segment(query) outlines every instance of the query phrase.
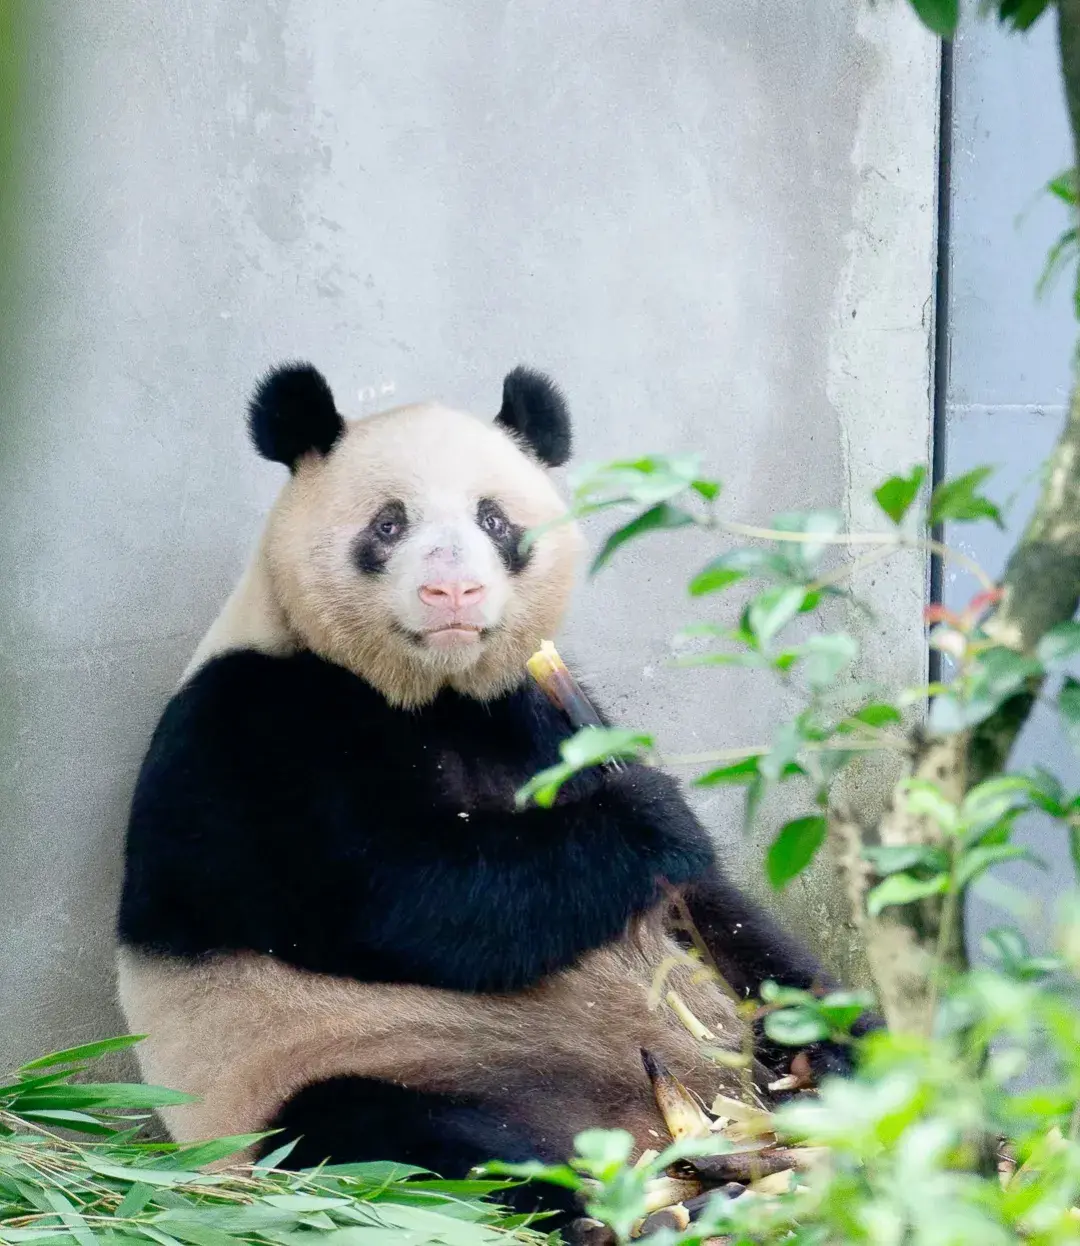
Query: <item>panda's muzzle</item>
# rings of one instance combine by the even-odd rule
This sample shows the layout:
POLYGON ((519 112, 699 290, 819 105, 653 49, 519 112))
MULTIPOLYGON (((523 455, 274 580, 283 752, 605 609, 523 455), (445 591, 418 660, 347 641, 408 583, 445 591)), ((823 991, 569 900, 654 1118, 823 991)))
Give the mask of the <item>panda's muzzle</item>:
POLYGON ((487 624, 481 610, 487 595, 486 586, 474 578, 445 576, 427 580, 417 591, 425 616, 420 632, 427 644, 436 649, 453 648, 475 644, 480 640, 487 624))

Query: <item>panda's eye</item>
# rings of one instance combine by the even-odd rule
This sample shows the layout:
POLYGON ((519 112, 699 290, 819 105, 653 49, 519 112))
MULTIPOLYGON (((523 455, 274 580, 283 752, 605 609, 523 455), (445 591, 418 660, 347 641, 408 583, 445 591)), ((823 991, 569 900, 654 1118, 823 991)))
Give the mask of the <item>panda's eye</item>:
POLYGON ((524 571, 529 561, 529 554, 521 548, 524 529, 518 527, 495 500, 485 497, 479 503, 476 515, 477 526, 489 538, 508 572, 514 575, 524 571))
POLYGON ((504 516, 493 510, 489 510, 482 516, 481 523, 482 528, 493 537, 501 537, 507 532, 508 524, 504 516))
POLYGON ((387 504, 378 511, 371 521, 368 529, 377 539, 388 542, 398 539, 404 532, 407 525, 407 517, 404 505, 399 501, 395 500, 387 504))

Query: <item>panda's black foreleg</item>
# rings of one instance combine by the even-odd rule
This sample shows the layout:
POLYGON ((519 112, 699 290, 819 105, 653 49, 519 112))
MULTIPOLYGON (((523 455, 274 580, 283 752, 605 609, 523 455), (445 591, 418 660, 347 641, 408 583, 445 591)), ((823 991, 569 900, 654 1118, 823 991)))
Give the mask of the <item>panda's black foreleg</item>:
MULTIPOLYGON (((829 991, 839 989, 839 983, 827 973, 809 950, 780 927, 760 906, 727 879, 717 866, 682 892, 692 922, 726 980, 741 997, 757 996, 763 983, 771 979, 782 985, 808 990, 829 991)), ((850 1073, 853 1066, 849 1047, 824 1041, 806 1049, 815 1075, 850 1073)), ((765 1065, 785 1073, 796 1051, 771 1042, 758 1026, 758 1056, 765 1065)), ((856 1036, 879 1027, 879 1019, 866 1015, 852 1028, 856 1036)))
MULTIPOLYGON (((490 1108, 467 1098, 426 1092, 375 1079, 344 1075, 315 1083, 300 1090, 282 1106, 268 1127, 282 1131, 262 1143, 262 1155, 298 1138, 298 1142, 282 1165, 294 1171, 323 1164, 389 1161, 422 1168, 447 1179, 463 1179, 474 1166, 493 1160, 514 1163, 537 1159, 563 1158, 539 1154, 522 1128, 501 1118, 490 1108)), ((571 1191, 552 1185, 528 1182, 493 1197, 518 1213, 551 1212, 537 1227, 549 1231, 565 1226, 582 1212, 571 1191)))

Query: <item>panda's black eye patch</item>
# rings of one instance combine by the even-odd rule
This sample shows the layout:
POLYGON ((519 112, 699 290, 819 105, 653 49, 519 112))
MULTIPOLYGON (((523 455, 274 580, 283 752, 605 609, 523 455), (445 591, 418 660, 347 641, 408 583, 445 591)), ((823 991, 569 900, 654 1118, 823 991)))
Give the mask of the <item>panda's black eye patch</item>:
POLYGON ((400 500, 394 500, 387 503, 377 511, 354 545, 353 556, 354 562, 361 571, 368 574, 376 574, 384 570, 392 549, 406 533, 408 525, 406 508, 400 500))
POLYGON ((482 499, 478 504, 476 522, 480 528, 491 540, 508 572, 515 574, 522 572, 529 563, 530 553, 522 552, 521 545, 526 529, 513 523, 499 504, 491 499, 482 499))

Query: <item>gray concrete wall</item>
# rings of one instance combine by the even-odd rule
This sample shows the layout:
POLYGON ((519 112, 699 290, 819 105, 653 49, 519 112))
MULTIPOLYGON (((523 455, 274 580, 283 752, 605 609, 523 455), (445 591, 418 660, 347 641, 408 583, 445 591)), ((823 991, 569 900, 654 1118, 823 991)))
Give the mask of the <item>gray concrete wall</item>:
MULTIPOLYGON (((944 440, 946 472, 950 477, 984 464, 997 468, 986 491, 1006 505, 1005 532, 988 524, 957 526, 945 537, 996 577, 1027 520, 1038 493, 1037 473, 1057 439, 1065 415, 1077 329, 1071 308, 1071 270, 1039 301, 1034 291, 1049 250, 1068 223, 1066 211, 1054 198, 1039 195, 1039 188, 1071 164, 1071 145, 1059 77, 1054 22, 1047 18, 1021 39, 988 22, 966 21, 954 48, 949 242, 949 341, 944 440)), ((1056 913, 1055 900, 1076 882, 1063 831, 1041 814, 1022 821, 1019 837, 1049 863, 1045 874, 1024 865, 1009 865, 994 872, 1003 884, 1025 888, 1031 897, 1015 911, 1034 942, 1045 943, 1056 913)), ((1021 734, 1012 763, 1019 769, 1037 763, 1051 768, 1074 790, 1080 783, 1080 767, 1051 710, 1038 707, 1021 734)), ((973 949, 986 929, 1015 917, 986 891, 970 901, 970 930, 973 949)), ((979 588, 970 575, 951 566, 944 577, 943 594, 946 603, 962 607, 979 588)))
MULTIPOLYGON (((834 505, 865 519, 867 489, 892 468, 928 457, 938 49, 901 5, 791 0, 653 0, 614 6, 546 0, 477 0, 473 3, 246 0, 160 5, 53 0, 43 11, 34 75, 42 108, 28 193, 33 289, 0 484, 0 683, 8 695, 1 758, 0 1054, 5 1062, 118 1029, 111 1003, 111 928, 126 802, 151 728, 198 637, 230 587, 281 477, 246 447, 242 408, 255 374, 281 356, 308 356, 326 371, 348 413, 431 395, 494 413, 502 374, 520 359, 548 369, 564 384, 577 414, 581 457, 700 448, 726 484, 728 513, 758 523, 782 508, 834 505)), ((684 675, 664 669, 671 634, 696 615, 682 588, 709 548, 678 536, 644 545, 580 594, 565 646, 624 722, 655 728, 665 749, 683 751, 762 742, 782 702, 740 674, 684 675)), ((868 668, 913 682, 923 673, 921 560, 914 557, 860 583, 883 610, 868 634, 868 668)), ((842 961, 847 936, 811 885, 787 897, 785 913, 842 961)), ((757 882, 760 851, 740 841, 738 800, 725 794, 700 805, 739 872, 757 882)))

